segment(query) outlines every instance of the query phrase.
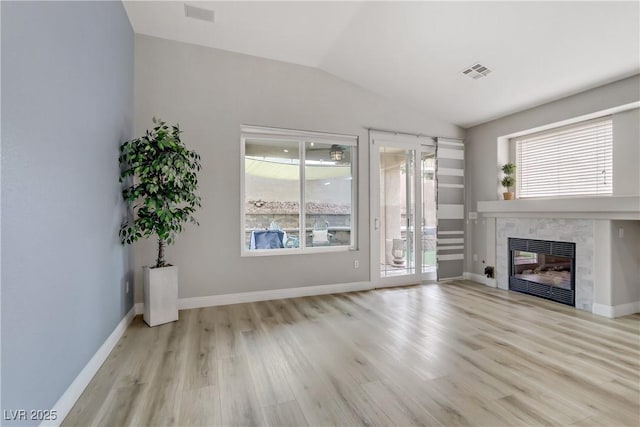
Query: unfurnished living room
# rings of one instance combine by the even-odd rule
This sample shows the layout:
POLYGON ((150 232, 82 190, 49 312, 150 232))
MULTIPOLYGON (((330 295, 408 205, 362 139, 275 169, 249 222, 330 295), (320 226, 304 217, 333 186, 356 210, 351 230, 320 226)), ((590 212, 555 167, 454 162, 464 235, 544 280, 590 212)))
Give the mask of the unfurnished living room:
POLYGON ((9 1, 1 0, 0 397, 3 426, 586 426, 640 426, 640 1, 355 1, 333 2, 293 1, 9 1))

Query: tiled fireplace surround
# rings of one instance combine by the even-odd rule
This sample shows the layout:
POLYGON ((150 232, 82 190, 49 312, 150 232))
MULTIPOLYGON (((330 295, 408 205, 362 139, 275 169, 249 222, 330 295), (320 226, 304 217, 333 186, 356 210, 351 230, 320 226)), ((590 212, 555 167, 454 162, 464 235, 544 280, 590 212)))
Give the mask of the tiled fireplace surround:
POLYGON ((571 242, 576 243, 575 300, 576 308, 591 312, 594 300, 594 220, 586 219, 523 218, 496 218, 496 278, 498 288, 508 290, 509 268, 509 261, 508 238, 519 238, 571 242))
POLYGON ((477 210, 480 215, 485 233, 487 265, 495 265, 495 280, 473 273, 464 273, 467 277, 485 284, 507 290, 510 258, 508 251, 508 237, 516 238, 572 242, 576 244, 575 267, 575 301, 577 309, 608 317, 617 317, 640 312, 640 282, 633 266, 634 253, 621 258, 621 252, 627 244, 633 251, 640 239, 639 231, 640 217, 640 196, 622 196, 559 198, 540 200, 494 200, 477 202, 477 210), (624 228, 628 228, 630 235, 623 238, 624 228))

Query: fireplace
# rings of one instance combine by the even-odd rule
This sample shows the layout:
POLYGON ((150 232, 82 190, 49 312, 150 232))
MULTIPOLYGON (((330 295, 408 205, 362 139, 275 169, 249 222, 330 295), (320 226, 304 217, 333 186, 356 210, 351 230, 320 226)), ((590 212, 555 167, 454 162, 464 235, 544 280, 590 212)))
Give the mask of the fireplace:
POLYGON ((508 238, 508 244, 510 260, 509 266, 509 290, 516 291, 532 295, 569 305, 575 306, 575 243, 515 238, 508 238))

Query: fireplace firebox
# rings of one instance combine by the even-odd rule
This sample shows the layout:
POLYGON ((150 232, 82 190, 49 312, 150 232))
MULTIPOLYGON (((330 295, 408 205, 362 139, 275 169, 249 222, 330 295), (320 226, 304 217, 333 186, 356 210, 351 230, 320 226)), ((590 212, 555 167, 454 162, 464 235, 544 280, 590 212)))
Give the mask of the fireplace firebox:
POLYGON ((508 238, 508 244, 510 256, 509 283, 509 290, 525 293, 569 305, 575 306, 575 243, 515 238, 508 238))

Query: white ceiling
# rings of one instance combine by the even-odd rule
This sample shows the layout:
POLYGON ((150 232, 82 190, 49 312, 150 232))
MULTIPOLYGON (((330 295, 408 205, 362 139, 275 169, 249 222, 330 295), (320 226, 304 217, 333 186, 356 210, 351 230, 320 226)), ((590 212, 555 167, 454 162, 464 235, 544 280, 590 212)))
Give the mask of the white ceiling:
POLYGON ((215 2, 191 1, 187 3, 215 11, 215 23, 196 20, 184 16, 184 2, 146 1, 134 2, 124 1, 134 32, 319 68, 336 76, 464 127, 477 124, 635 74, 640 73, 640 1, 622 2, 446 2, 215 2), (461 70, 478 61, 493 71, 487 77, 475 80, 462 75, 461 70))

